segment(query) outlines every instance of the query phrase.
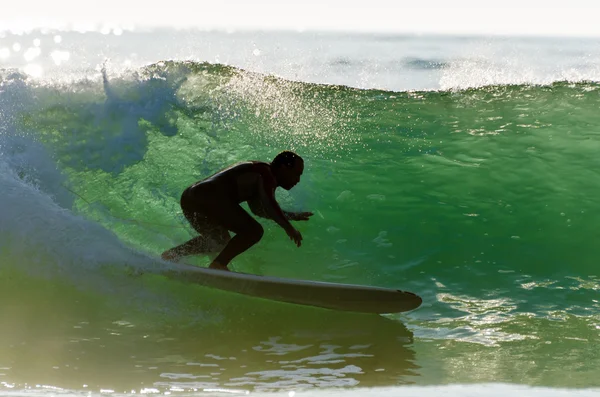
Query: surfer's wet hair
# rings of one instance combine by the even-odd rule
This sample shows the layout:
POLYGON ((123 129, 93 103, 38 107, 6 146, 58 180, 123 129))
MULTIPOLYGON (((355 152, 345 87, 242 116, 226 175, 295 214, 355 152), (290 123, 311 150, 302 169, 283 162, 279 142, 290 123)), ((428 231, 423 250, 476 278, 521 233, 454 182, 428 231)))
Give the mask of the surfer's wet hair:
POLYGON ((284 151, 276 155, 271 164, 274 168, 278 168, 284 165, 287 167, 292 168, 295 164, 297 160, 303 160, 300 156, 290 151, 284 151))

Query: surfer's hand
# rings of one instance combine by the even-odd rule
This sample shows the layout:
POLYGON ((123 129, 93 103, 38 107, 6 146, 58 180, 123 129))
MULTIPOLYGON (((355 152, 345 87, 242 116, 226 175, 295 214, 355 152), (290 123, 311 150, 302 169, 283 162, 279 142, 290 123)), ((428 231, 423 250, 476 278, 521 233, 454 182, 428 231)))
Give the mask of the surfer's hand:
POLYGON ((295 243, 299 248, 301 246, 302 236, 300 232, 296 229, 292 227, 286 229, 286 232, 291 240, 295 242, 295 243))
POLYGON ((288 219, 294 221, 306 221, 314 214, 311 212, 300 212, 298 213, 288 213, 288 219))

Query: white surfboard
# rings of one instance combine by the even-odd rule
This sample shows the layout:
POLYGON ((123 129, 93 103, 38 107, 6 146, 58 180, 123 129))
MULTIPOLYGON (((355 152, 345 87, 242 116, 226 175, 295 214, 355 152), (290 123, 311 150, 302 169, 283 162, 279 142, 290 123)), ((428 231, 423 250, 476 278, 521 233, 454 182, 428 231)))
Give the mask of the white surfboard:
POLYGON ((273 300, 296 304, 313 306, 336 310, 367 313, 377 313, 381 314, 402 312, 415 309, 421 305, 422 299, 414 293, 399 290, 377 287, 293 279, 264 276, 217 270, 182 264, 172 263, 157 272, 167 277, 242 294, 273 300))

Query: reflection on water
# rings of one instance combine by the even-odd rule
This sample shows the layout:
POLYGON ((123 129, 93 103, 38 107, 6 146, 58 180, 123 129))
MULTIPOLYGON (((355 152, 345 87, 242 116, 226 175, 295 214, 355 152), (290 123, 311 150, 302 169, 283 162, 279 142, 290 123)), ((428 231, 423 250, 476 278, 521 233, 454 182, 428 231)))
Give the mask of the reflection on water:
POLYGON ((197 378, 161 381, 160 386, 174 385, 184 388, 199 388, 222 387, 251 390, 275 390, 320 387, 396 385, 410 383, 412 377, 417 375, 414 354, 410 347, 412 343, 412 333, 400 323, 377 316, 340 313, 317 309, 299 309, 294 317, 272 316, 268 318, 252 320, 252 326, 245 321, 232 321, 225 332, 204 332, 202 340, 184 346, 179 343, 184 340, 194 341, 193 332, 178 336, 171 351, 184 348, 180 354, 185 364, 186 371, 197 378))
POLYGON ((413 335, 402 323, 379 316, 347 313, 269 302, 223 293, 222 306, 216 307, 212 321, 190 324, 174 321, 168 315, 162 316, 160 307, 153 313, 122 314, 117 321, 101 303, 88 301, 82 295, 74 299, 43 289, 36 293, 30 292, 28 301, 12 301, 4 294, 10 304, 1 306, 3 318, 14 319, 0 323, 0 383, 18 390, 38 385, 45 385, 73 390, 97 391, 112 390, 117 393, 147 390, 172 391, 195 391, 213 389, 252 391, 297 390, 320 387, 357 386, 389 386, 412 383, 418 371, 412 346, 413 335))

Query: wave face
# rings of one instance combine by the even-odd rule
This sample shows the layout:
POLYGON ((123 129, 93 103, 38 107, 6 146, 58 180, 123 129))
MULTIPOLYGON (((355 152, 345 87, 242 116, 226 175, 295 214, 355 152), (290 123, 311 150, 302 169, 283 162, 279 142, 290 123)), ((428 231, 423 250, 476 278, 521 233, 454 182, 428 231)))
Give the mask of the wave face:
MULTIPOLYGON (((600 222, 599 85, 595 82, 499 85, 451 91, 385 91, 295 82, 218 64, 187 62, 161 62, 129 72, 67 82, 48 83, 29 78, 17 71, 2 71, 0 89, 0 247, 1 313, 14 320, 1 325, 4 386, 49 384, 79 390, 129 390, 143 384, 159 390, 227 388, 263 391, 333 386, 385 386, 403 383, 511 382, 547 386, 598 386, 600 320, 597 231, 600 222), (143 273, 145 269, 160 266, 159 253, 194 236, 178 208, 179 195, 186 186, 234 162, 251 159, 268 160, 285 148, 303 155, 306 167, 302 182, 290 192, 277 192, 283 208, 316 212, 310 222, 299 224, 305 243, 297 250, 273 222, 263 221, 266 232, 262 242, 232 263, 234 271, 398 288, 421 294, 425 305, 409 315, 382 317, 356 316, 269 302, 184 284, 143 273)), ((188 261, 205 267, 210 258, 199 257, 188 261)))

